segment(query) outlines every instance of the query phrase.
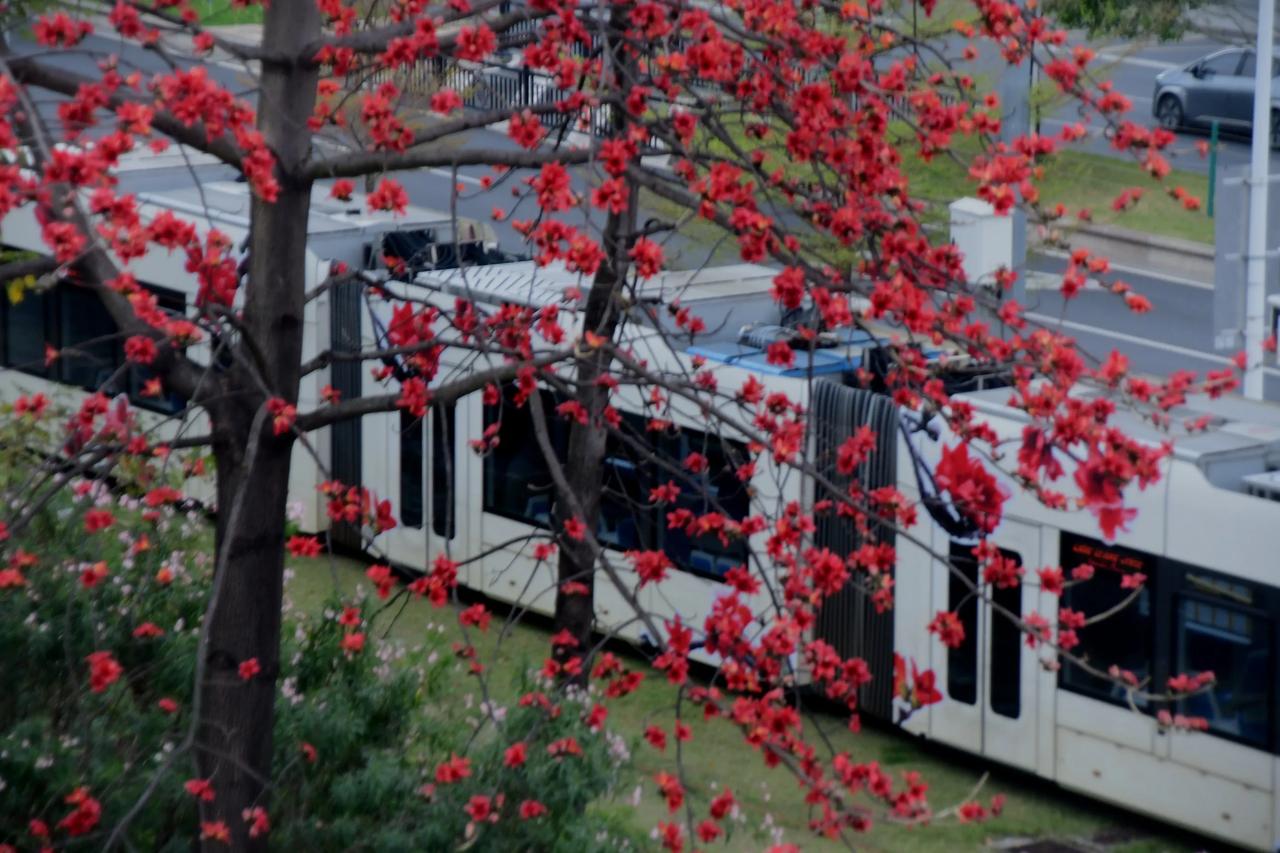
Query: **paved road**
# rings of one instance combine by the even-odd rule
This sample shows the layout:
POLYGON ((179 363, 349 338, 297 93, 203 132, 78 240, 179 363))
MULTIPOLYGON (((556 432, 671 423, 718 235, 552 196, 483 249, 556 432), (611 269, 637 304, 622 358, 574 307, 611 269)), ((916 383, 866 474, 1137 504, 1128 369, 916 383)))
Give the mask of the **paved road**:
MULTIPOLYGON (((1229 365, 1229 355, 1213 350, 1213 291, 1209 285, 1199 285, 1121 269, 1120 276, 1153 302, 1152 312, 1140 316, 1128 310, 1121 299, 1103 290, 1085 290, 1069 301, 1053 290, 1032 291, 1026 295, 1029 319, 1073 336, 1083 352, 1093 359, 1105 358, 1113 348, 1129 357, 1133 370, 1161 377, 1181 368, 1202 373, 1229 365)), ((1061 258, 1039 256, 1031 258, 1031 268, 1047 272, 1061 272, 1067 263, 1061 258)), ((1280 370, 1270 367, 1265 381, 1265 397, 1280 402, 1280 370)))

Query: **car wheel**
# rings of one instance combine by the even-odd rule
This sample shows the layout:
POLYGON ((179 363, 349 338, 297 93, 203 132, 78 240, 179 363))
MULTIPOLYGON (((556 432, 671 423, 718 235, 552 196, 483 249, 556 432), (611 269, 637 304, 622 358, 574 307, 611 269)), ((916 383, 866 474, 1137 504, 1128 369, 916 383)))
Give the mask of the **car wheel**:
POLYGON ((1158 101, 1157 117, 1162 128, 1171 131, 1177 131, 1182 127, 1184 118, 1183 109, 1176 96, 1170 95, 1165 95, 1158 101))

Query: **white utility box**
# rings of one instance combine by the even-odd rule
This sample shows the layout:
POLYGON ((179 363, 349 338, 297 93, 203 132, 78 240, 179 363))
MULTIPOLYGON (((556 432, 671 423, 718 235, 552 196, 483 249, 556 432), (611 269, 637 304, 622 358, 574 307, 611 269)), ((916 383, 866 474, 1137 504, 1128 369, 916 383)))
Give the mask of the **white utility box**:
POLYGON ((963 268, 970 283, 993 284, 995 272, 1002 267, 1013 268, 1014 234, 1015 218, 1008 215, 998 215, 990 204, 979 199, 966 197, 950 203, 950 238, 963 255, 963 268))

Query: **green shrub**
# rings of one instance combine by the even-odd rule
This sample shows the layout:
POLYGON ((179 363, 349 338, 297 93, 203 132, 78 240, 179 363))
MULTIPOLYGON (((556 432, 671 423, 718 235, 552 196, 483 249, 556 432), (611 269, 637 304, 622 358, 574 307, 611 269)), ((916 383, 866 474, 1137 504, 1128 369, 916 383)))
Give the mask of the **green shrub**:
MULTIPOLYGON (((200 830, 194 798, 183 786, 196 775, 194 756, 182 747, 188 737, 199 628, 210 593, 214 561, 209 526, 199 514, 180 511, 158 487, 163 467, 136 462, 113 482, 71 478, 45 499, 48 469, 32 445, 50 445, 58 422, 5 408, 0 413, 0 513, 12 532, 0 547, 0 631, 4 690, 0 695, 0 842, 30 848, 45 827, 56 845, 97 849, 126 814, 131 815, 125 836, 136 850, 188 850, 200 830), (63 820, 77 808, 66 798, 81 788, 102 810, 80 836, 63 820), (118 678, 95 692, 89 657, 107 651, 121 668, 118 678)), ((609 793, 628 757, 619 740, 586 725, 587 698, 535 699, 506 710, 471 704, 462 697, 480 692, 461 659, 433 633, 416 647, 378 640, 381 601, 345 602, 334 599, 318 614, 286 609, 274 740, 276 749, 270 808, 271 840, 278 849, 395 851, 452 849, 465 842, 472 851, 623 849, 635 843, 588 805, 609 793), (436 780, 436 768, 452 756, 465 756, 470 774, 448 785, 436 780), (503 763, 507 748, 518 740, 527 744, 527 762, 516 769, 503 763), (520 819, 521 803, 537 799, 548 811, 535 819, 520 819), (549 745, 575 743, 574 755, 551 755, 549 745), (343 644, 354 633, 367 638, 359 651, 343 644)), ((529 683, 520 692, 537 698, 538 685, 529 683)))

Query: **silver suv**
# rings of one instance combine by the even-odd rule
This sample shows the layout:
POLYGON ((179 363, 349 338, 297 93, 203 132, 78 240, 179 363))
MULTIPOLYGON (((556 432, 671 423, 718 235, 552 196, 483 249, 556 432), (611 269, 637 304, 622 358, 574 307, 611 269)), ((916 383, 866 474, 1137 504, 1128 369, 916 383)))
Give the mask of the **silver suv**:
MULTIPOLYGON (((1256 63, 1254 49, 1228 48, 1211 54, 1184 67, 1165 70, 1156 76, 1152 112, 1162 127, 1172 131, 1185 127, 1206 127, 1216 120, 1225 131, 1247 131, 1252 125, 1256 63)), ((1273 90, 1271 117, 1271 147, 1280 147, 1280 83, 1273 90)), ((1280 67, 1273 59, 1273 77, 1280 67)))

